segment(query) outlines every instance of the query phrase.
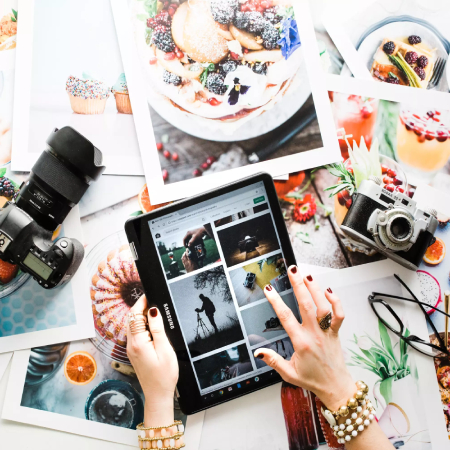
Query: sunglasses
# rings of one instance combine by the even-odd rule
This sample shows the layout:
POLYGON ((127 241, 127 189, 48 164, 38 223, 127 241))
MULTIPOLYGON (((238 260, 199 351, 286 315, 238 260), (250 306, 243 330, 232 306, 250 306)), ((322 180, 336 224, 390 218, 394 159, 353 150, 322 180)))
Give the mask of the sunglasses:
POLYGON ((449 317, 445 312, 426 303, 419 301, 413 293, 398 275, 394 274, 394 276, 408 292, 413 298, 406 298, 384 293, 373 292, 368 298, 370 304, 374 312, 380 321, 393 333, 416 350, 424 355, 436 358, 446 358, 450 356, 450 353, 443 340, 424 307, 431 308, 435 311, 449 317), (420 307, 438 342, 438 345, 425 341, 419 337, 405 332, 405 327, 401 319, 395 312, 391 305, 386 302, 385 299, 392 299, 415 303, 420 307))

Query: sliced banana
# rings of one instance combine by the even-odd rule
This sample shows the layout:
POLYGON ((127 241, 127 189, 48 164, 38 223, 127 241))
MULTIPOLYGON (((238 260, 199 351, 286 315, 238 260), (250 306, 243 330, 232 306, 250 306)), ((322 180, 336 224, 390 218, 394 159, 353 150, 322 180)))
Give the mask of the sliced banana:
POLYGON ((168 71, 183 78, 192 79, 196 79, 200 76, 203 71, 203 67, 200 65, 187 65, 183 66, 179 59, 167 60, 163 57, 167 54, 159 49, 156 49, 156 56, 161 66, 168 71), (192 68, 196 70, 188 70, 192 68))
POLYGON ((257 43, 254 35, 248 32, 239 29, 232 24, 228 27, 234 39, 238 40, 242 47, 246 48, 250 50, 261 50, 264 48, 262 44, 257 43))

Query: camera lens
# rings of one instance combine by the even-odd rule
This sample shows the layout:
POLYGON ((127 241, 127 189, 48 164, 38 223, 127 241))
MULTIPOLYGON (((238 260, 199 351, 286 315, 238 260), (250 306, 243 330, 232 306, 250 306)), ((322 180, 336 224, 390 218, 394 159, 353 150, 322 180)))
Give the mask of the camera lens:
POLYGON ((396 242, 403 242, 407 240, 411 237, 413 230, 413 225, 408 217, 401 215, 397 215, 392 218, 389 222, 387 226, 387 233, 390 239, 396 242))
POLYGON ((87 139, 71 127, 65 127, 59 130, 55 129, 47 140, 47 147, 31 169, 30 178, 22 186, 16 201, 17 206, 26 212, 40 225, 47 230, 54 231, 64 220, 74 206, 80 201, 92 182, 98 179, 105 168, 102 164, 102 153, 87 139))

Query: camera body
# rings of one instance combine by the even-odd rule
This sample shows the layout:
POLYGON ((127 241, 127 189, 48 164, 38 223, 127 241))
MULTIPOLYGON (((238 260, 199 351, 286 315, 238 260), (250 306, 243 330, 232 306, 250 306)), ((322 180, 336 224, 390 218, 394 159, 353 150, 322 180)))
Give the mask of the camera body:
POLYGON ((193 261, 199 263, 206 257, 206 249, 204 245, 203 241, 198 244, 196 244, 187 249, 187 253, 189 258, 193 261))
POLYGON ((244 286, 245 287, 250 289, 253 290, 255 281, 256 279, 256 274, 251 272, 246 273, 246 277, 243 284, 244 286))
POLYGON ((18 265, 25 271, 31 274, 39 284, 48 289, 64 284, 76 271, 80 265, 84 254, 84 249, 81 243, 77 240, 63 237, 52 243, 52 232, 46 230, 40 226, 25 212, 9 201, 0 212, 0 258, 18 265))
POLYGON ((32 167, 29 179, 22 184, 14 202, 8 202, 0 211, 0 259, 19 265, 22 271, 30 273, 42 287, 49 289, 60 286, 70 280, 79 267, 84 256, 84 249, 81 243, 75 239, 63 237, 52 243, 53 232, 58 228, 75 205, 80 201, 92 182, 99 178, 105 168, 102 164, 102 154, 93 144, 71 127, 53 130, 47 141, 47 147, 32 167))
POLYGON ((241 253, 246 252, 250 252, 255 251, 257 246, 259 245, 256 237, 254 236, 246 236, 244 239, 238 242, 238 246, 241 253))
POLYGON ((265 325, 266 329, 277 328, 281 326, 281 323, 277 316, 276 318, 271 318, 265 322, 265 325))
POLYGON ((406 195, 398 191, 390 192, 381 186, 381 180, 375 176, 362 182, 357 192, 353 197, 353 202, 341 226, 341 230, 350 237, 371 247, 410 270, 417 270, 428 247, 435 242, 434 234, 438 224, 435 210, 423 211, 418 208, 416 202, 406 195))

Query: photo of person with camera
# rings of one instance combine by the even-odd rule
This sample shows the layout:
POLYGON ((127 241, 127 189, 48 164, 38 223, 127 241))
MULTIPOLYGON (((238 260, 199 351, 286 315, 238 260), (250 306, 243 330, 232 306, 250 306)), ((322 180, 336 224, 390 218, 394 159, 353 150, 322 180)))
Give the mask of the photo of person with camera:
POLYGON ((197 270, 220 261, 220 257, 210 222, 199 226, 198 222, 194 223, 191 222, 185 226, 179 227, 161 232, 157 242, 157 246, 163 264, 167 279, 173 279, 185 274, 197 271, 197 270))
POLYGON ((182 279, 171 284, 172 296, 182 330, 186 338, 191 357, 196 357, 237 342, 244 339, 241 327, 223 266, 219 266, 214 268, 202 271, 192 276, 182 279))

